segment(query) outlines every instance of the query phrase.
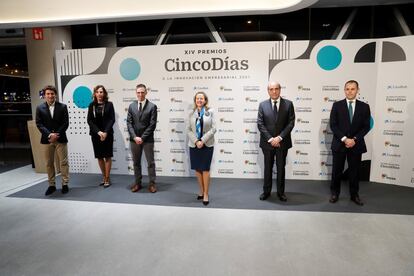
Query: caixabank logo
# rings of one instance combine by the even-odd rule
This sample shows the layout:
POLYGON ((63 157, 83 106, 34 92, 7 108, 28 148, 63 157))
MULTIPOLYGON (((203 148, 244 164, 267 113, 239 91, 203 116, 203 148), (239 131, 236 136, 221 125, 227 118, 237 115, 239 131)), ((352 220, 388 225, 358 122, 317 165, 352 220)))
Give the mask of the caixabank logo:
POLYGON ((243 170, 243 175, 258 175, 258 171, 254 170, 243 170))
POLYGON ((257 163, 253 161, 248 160, 244 160, 244 165, 253 166, 257 166, 257 163))
POLYGON ((218 133, 224 133, 222 134, 229 133, 234 133, 234 129, 227 129, 219 128, 218 131, 218 133))
POLYGON ((401 154, 393 153, 391 153, 383 152, 381 156, 383 157, 396 158, 401 158, 401 154))
POLYGON ((220 164, 233 164, 234 162, 234 160, 226 159, 219 159, 218 162, 220 164))
POLYGON ((170 161, 174 164, 184 164, 184 161, 176 158, 174 158, 170 161))
POLYGON ((320 145, 331 145, 332 143, 332 141, 330 140, 321 140, 320 143, 320 145))
POLYGON ((385 119, 384 122, 384 124, 403 124, 406 122, 403 120, 397 120, 389 119, 385 119))
POLYGON ((299 160, 295 160, 291 163, 294 165, 310 165, 310 162, 306 161, 299 160))
POLYGON ((246 112, 252 112, 257 113, 258 112, 258 108, 244 108, 243 111, 246 112))
POLYGON ((230 101, 230 102, 234 101, 234 98, 232 97, 222 97, 222 96, 218 98, 218 102, 219 100, 220 102, 223 101, 227 102, 230 101))
POLYGON ((387 90, 393 90, 404 89, 408 89, 408 85, 402 84, 388 84, 386 87, 387 90))
POLYGON ((323 131, 322 129, 322 133, 325 135, 333 135, 333 132, 332 131, 328 129, 324 129, 323 131))
POLYGON ((308 101, 312 101, 312 97, 299 97, 299 96, 294 99, 298 102, 308 101))
POLYGON ((297 134, 307 134, 311 133, 311 130, 303 129, 295 129, 294 133, 297 134))
POLYGON ((243 139, 243 144, 257 144, 260 142, 256 139, 245 139, 244 141, 243 139))

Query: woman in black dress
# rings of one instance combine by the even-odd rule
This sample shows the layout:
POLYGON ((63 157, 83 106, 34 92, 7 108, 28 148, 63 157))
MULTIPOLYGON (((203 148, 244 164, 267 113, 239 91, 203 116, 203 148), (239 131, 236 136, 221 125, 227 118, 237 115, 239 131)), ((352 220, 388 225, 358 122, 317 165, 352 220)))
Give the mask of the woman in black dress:
POLYGON ((214 135, 216 131, 215 123, 214 112, 208 105, 208 98, 205 92, 199 91, 194 95, 194 107, 189 116, 187 128, 188 144, 190 151, 190 155, 191 169, 195 170, 195 173, 201 190, 197 196, 198 201, 202 199, 204 205, 209 205, 209 199, 210 169, 214 148, 214 135))
POLYGON ((110 172, 112 163, 113 149, 113 125, 115 122, 115 114, 112 102, 108 102, 108 93, 103 85, 98 85, 94 88, 93 99, 88 108, 87 122, 90 127, 90 131, 95 157, 97 160, 103 176, 103 181, 99 184, 104 186, 105 188, 110 186, 110 172))

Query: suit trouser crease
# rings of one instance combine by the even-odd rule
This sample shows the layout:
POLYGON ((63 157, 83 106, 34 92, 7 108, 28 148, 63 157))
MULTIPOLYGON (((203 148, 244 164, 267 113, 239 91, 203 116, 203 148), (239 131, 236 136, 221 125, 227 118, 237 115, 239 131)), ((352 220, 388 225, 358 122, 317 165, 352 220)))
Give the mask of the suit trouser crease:
POLYGON ((271 193, 272 187, 272 179, 274 161, 276 156, 276 162, 277 176, 276 180, 277 188, 277 194, 284 194, 285 190, 285 168, 287 153, 287 149, 276 149, 270 150, 262 149, 264 157, 264 167, 265 165, 264 174, 264 178, 263 193, 271 193))
POLYGON ((135 184, 142 184, 142 165, 141 167, 142 152, 144 152, 147 161, 148 167, 148 174, 150 183, 155 183, 156 173, 155 169, 154 152, 154 143, 144 143, 140 145, 136 144, 135 142, 131 142, 131 151, 133 159, 134 171, 135 180, 135 184))
POLYGON ((341 182, 342 174, 344 169, 345 161, 347 161, 348 165, 349 188, 350 196, 352 197, 358 195, 359 191, 359 174, 362 154, 357 153, 353 153, 349 151, 344 152, 333 152, 333 167, 332 172, 331 191, 332 195, 339 195, 341 191, 341 182))
POLYGON ((51 186, 55 186, 56 173, 55 162, 55 153, 58 160, 59 168, 58 168, 61 174, 62 180, 62 185, 66 185, 69 181, 69 171, 68 156, 67 143, 61 143, 55 142, 48 144, 44 144, 45 149, 45 153, 46 165, 48 177, 49 185, 51 186))

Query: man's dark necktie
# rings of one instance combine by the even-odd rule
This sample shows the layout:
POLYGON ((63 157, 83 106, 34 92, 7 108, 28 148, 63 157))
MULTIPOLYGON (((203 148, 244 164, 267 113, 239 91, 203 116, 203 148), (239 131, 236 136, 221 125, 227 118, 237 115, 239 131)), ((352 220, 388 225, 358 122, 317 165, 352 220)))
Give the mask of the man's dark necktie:
POLYGON ((278 115, 277 102, 278 101, 274 101, 273 111, 275 120, 277 120, 278 115))
POLYGON ((353 105, 352 107, 353 101, 349 101, 348 111, 349 113, 350 122, 352 122, 353 118, 353 105))

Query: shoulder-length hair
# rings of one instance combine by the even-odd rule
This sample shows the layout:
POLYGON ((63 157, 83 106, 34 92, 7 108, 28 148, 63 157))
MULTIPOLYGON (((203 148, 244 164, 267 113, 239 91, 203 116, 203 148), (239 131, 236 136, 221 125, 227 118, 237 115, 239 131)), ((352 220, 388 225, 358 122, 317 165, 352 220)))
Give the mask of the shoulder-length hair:
POLYGON ((95 95, 98 89, 102 88, 103 92, 104 92, 104 96, 103 101, 106 102, 108 101, 108 95, 107 91, 103 85, 98 85, 94 87, 93 92, 93 100, 94 104, 97 104, 98 103, 96 95, 95 95))
POLYGON ((196 99, 197 95, 201 94, 204 96, 205 102, 205 106, 204 104, 205 110, 208 110, 209 109, 208 102, 208 97, 206 93, 202 91, 198 91, 194 96, 193 100, 194 106, 193 105, 193 110, 196 110, 197 108, 196 103, 196 99))

